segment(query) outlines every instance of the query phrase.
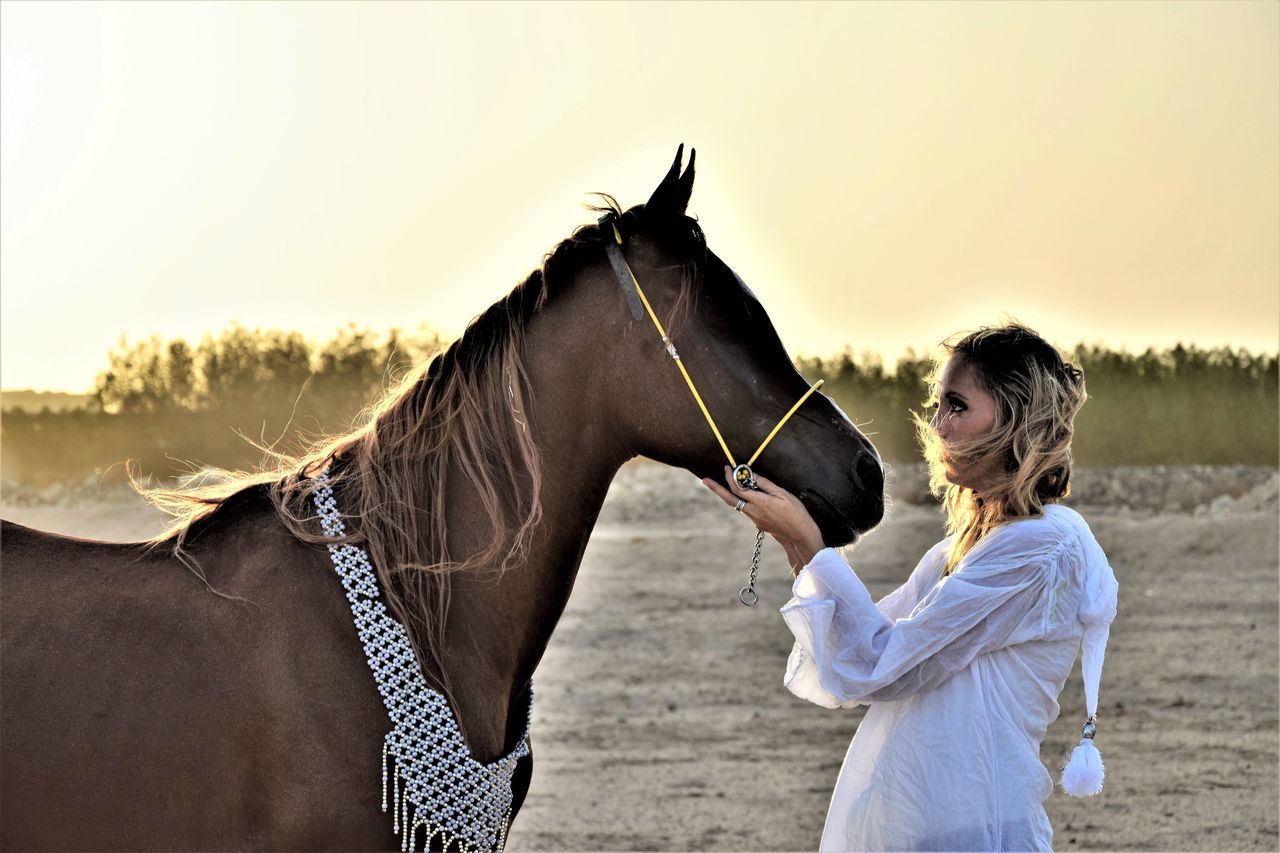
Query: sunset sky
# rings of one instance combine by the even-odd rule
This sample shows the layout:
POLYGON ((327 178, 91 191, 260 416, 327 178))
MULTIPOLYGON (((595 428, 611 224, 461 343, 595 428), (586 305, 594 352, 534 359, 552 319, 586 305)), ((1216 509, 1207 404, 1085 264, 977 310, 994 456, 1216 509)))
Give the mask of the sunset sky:
POLYGON ((235 322, 326 337, 348 321, 377 330, 426 324, 451 336, 535 267, 546 250, 591 216, 581 205, 598 189, 628 205, 645 201, 681 141, 699 150, 692 207, 712 246, 753 287, 793 354, 830 355, 847 346, 894 356, 1009 313, 1066 347, 1082 340, 1137 350, 1181 341, 1275 351, 1280 333, 1280 3, 716 4, 36 3, 0 3, 0 387, 86 391, 120 337, 199 337, 235 322))

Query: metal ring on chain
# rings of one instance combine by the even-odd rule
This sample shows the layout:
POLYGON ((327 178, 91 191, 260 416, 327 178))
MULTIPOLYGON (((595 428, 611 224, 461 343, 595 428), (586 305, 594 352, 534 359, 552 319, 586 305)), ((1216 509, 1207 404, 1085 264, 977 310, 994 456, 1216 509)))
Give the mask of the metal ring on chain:
POLYGON ((756 539, 752 561, 748 586, 742 588, 739 593, 740 602, 749 607, 755 606, 759 600, 755 588, 764 534, 761 530, 757 529, 756 539))
POLYGON ((734 508, 737 512, 741 513, 746 505, 745 499, 739 499, 737 503, 734 508))

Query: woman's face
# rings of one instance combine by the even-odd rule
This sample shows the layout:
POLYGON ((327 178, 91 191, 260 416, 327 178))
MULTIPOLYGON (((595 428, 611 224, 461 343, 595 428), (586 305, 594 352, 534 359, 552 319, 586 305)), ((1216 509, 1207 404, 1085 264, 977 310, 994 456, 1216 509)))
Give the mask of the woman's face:
MULTIPOLYGON (((930 423, 945 445, 976 439, 992 429, 996 420, 996 404, 994 398, 980 387, 972 369, 963 357, 952 356, 944 367, 938 386, 937 412, 930 423)), ((945 475, 948 482, 977 491, 1003 475, 999 458, 988 457, 969 464, 948 460, 945 475)))

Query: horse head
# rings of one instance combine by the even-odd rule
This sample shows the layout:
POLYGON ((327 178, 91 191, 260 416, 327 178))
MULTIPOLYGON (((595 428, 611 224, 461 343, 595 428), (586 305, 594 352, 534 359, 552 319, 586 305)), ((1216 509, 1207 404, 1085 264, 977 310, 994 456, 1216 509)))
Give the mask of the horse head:
MULTIPOLYGON (((603 415, 610 436, 624 456, 642 455, 720 481, 729 456, 744 463, 811 386, 795 368, 764 308, 742 279, 708 247, 698 222, 686 213, 694 182, 694 152, 682 172, 682 145, 671 167, 645 204, 622 211, 611 199, 598 226, 583 227, 574 238, 595 256, 582 265, 575 288, 589 288, 592 296, 575 304, 574 324, 584 332, 561 356, 583 358, 605 403, 603 415), (679 358, 711 417, 707 418, 675 361, 679 358), (608 258, 611 243, 625 262, 608 258), (723 447, 708 420, 719 426, 723 447)), ((813 516, 829 546, 846 544, 879 522, 883 514, 883 469, 875 448, 831 399, 819 394, 810 395, 781 428, 752 467, 797 495, 813 516)))

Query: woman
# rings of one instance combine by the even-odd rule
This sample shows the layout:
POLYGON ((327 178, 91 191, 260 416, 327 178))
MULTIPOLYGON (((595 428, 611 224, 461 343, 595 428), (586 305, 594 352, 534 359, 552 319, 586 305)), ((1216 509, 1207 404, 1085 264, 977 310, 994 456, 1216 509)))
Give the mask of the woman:
POLYGON ((781 611, 796 639, 784 680, 791 692, 826 708, 870 706, 847 753, 829 808, 821 850, 1051 850, 1052 830, 1042 804, 1054 788, 1038 754, 1045 731, 1058 714, 1057 699, 1082 645, 1088 721, 1062 781, 1066 791, 1078 795, 1100 791, 1103 767, 1092 740, 1101 665, 1116 600, 1116 579, 1087 525, 1076 512, 1056 503, 1069 492, 1073 419, 1086 397, 1082 373, 1032 331, 1016 324, 976 331, 945 347, 949 355, 930 383, 937 410, 929 422, 916 418, 935 493, 943 498, 948 536, 925 554, 904 585, 877 602, 835 549, 825 548, 816 524, 795 496, 760 476, 760 491, 743 490, 728 476, 729 490, 709 479, 702 482, 782 544, 795 574, 793 598, 781 611))

